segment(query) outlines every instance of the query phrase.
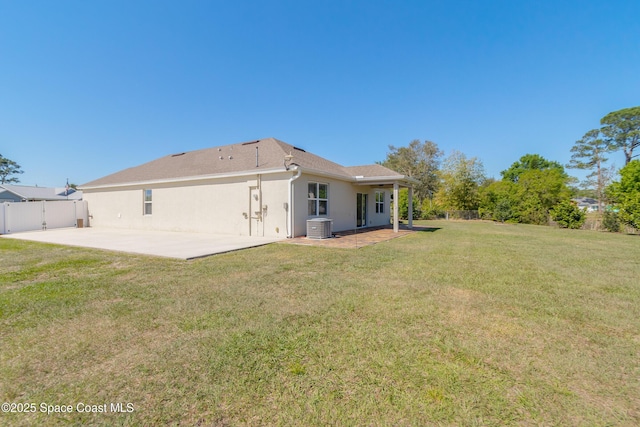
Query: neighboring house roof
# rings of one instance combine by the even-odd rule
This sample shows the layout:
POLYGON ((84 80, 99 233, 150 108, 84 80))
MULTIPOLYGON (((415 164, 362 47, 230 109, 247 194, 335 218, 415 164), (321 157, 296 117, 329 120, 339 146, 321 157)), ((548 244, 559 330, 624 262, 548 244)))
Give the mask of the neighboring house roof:
POLYGON ((65 187, 57 188, 46 187, 28 186, 6 184, 2 184, 0 187, 0 193, 4 191, 11 193, 21 200, 36 201, 78 200, 82 200, 82 192, 71 188, 68 189, 68 194, 65 194, 65 187))
POLYGON ((598 201, 592 198, 575 198, 571 200, 576 203, 579 208, 585 208, 589 211, 597 211, 599 210, 599 206, 598 201))
POLYGON ((598 201, 595 199, 593 198, 584 197, 580 198, 576 198, 572 199, 574 201, 578 203, 589 204, 598 204, 598 201))
POLYGON ((169 155, 138 166, 126 169, 82 185, 83 189, 106 187, 140 183, 147 183, 169 181, 178 181, 182 179, 252 173, 263 173, 273 171, 281 171, 285 169, 284 159, 286 155, 292 154, 290 165, 299 167, 305 172, 331 176, 355 182, 360 178, 370 178, 374 177, 414 182, 409 178, 380 165, 345 167, 299 148, 273 138, 258 140, 169 155))

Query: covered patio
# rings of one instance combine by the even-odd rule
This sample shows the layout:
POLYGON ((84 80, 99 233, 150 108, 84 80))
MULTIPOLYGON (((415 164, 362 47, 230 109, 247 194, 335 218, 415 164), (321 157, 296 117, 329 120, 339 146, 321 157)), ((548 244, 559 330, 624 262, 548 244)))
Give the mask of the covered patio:
POLYGON ((378 177, 366 178, 363 176, 356 176, 356 185, 384 188, 392 188, 393 205, 392 219, 393 231, 395 233, 400 233, 399 206, 399 192, 400 188, 408 188, 408 221, 407 226, 409 230, 413 227, 413 186, 419 183, 419 181, 408 176, 404 176, 400 180, 395 177, 378 177))

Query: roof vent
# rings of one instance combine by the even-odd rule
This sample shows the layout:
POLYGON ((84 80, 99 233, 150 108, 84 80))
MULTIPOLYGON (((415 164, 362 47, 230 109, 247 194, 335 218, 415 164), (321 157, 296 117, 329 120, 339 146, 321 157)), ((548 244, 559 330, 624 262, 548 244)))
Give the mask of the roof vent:
POLYGON ((229 158, 229 160, 233 159, 233 157, 231 155, 227 158, 229 158))
POLYGON ((223 156, 219 156, 219 159, 222 160, 225 158, 223 156))

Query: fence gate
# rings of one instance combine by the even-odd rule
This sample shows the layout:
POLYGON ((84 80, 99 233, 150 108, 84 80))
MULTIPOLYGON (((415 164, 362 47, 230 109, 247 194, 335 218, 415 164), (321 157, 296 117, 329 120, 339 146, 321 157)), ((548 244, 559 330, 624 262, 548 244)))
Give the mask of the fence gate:
POLYGON ((82 219, 82 223, 86 224, 87 214, 87 203, 84 201, 40 201, 38 202, 7 202, 0 204, 0 234, 6 234, 27 231, 53 229, 53 228, 78 227, 78 219, 82 219))

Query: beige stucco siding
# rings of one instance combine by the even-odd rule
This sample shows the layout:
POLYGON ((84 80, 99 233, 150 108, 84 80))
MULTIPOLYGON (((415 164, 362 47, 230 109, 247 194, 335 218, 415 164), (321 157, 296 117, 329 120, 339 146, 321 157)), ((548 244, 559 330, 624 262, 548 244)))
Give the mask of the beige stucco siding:
POLYGON ((124 189, 104 191, 86 190, 84 199, 88 201, 92 227, 106 227, 216 233, 238 235, 249 235, 251 217, 250 208, 263 212, 260 220, 253 219, 252 230, 254 235, 278 237, 286 237, 286 212, 283 205, 287 200, 287 181, 284 176, 260 176, 219 179, 209 182, 147 185, 124 189), (143 189, 152 189, 152 215, 144 215, 143 189), (259 197, 254 205, 250 206, 252 186, 259 197))
POLYGON ((292 173, 286 173, 284 174, 276 174, 262 175, 260 180, 262 211, 262 221, 257 223, 257 228, 260 234, 269 237, 287 237, 288 205, 288 181, 292 173))
POLYGON ((390 213, 390 209, 391 191, 388 189, 377 187, 367 187, 368 201, 368 221, 367 226, 378 226, 389 225, 391 216, 390 213), (376 213, 376 191, 380 191, 384 193, 384 201, 383 212, 379 213, 376 213))
POLYGON ((294 182, 296 203, 294 211, 295 219, 295 236, 306 235, 306 221, 314 217, 308 215, 308 183, 313 182, 329 184, 329 192, 328 215, 322 217, 333 219, 333 231, 339 231, 350 230, 356 228, 356 193, 364 193, 368 195, 367 206, 367 226, 387 225, 390 221, 390 194, 389 189, 377 187, 355 185, 351 183, 315 175, 304 174, 294 182), (385 191, 385 208, 383 213, 375 214, 375 190, 385 191))
POLYGON ((288 213, 291 208, 294 217, 293 236, 306 236, 306 221, 312 217, 308 215, 308 183, 313 182, 329 184, 328 214, 326 218, 333 219, 333 231, 349 230, 356 227, 356 193, 368 194, 367 209, 367 226, 389 225, 391 191, 387 188, 357 185, 337 179, 307 174, 303 174, 294 181, 293 195, 294 199, 293 205, 289 207, 289 180, 295 175, 295 171, 284 172, 239 177, 211 179, 207 181, 181 182, 130 186, 117 189, 85 189, 84 198, 88 203, 90 226, 137 229, 215 233, 246 236, 250 235, 285 238, 289 235, 288 213), (385 205, 383 213, 375 213, 375 190, 385 191, 385 205), (144 215, 144 189, 152 189, 152 215, 144 215))

